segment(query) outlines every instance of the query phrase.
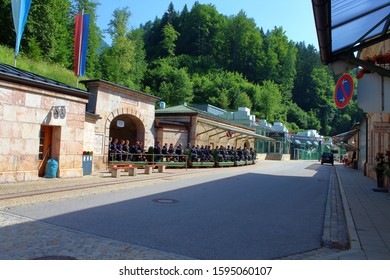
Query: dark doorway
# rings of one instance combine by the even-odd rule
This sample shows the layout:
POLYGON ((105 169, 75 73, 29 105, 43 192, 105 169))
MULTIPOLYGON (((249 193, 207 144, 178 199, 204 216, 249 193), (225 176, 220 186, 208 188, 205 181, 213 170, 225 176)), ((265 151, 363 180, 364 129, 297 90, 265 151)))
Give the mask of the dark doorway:
POLYGON ((48 159, 50 158, 51 154, 52 137, 53 129, 51 126, 46 126, 42 125, 40 131, 39 154, 38 157, 38 173, 39 177, 40 177, 44 176, 46 164, 48 159))
POLYGON ((138 141, 144 142, 145 134, 145 129, 142 121, 138 118, 132 115, 123 114, 118 116, 113 119, 110 125, 110 132, 109 136, 113 138, 113 139, 117 138, 119 140, 123 139, 124 140, 129 140, 130 145, 135 145, 137 140, 138 141))

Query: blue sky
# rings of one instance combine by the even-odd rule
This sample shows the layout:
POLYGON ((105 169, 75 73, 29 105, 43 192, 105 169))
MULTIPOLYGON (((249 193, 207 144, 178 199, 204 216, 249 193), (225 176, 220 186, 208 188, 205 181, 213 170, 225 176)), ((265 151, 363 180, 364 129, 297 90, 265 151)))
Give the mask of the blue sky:
MULTIPOLYGON (((264 31, 271 30, 276 26, 278 27, 282 26, 288 38, 296 42, 300 42, 304 41, 306 45, 311 44, 318 48, 318 44, 314 21, 311 0, 211 0, 197 0, 202 4, 212 4, 216 7, 218 12, 228 16, 237 14, 241 9, 245 11, 247 16, 254 19, 258 27, 263 27, 264 31)), ((128 7, 132 15, 129 22, 129 28, 136 28, 150 20, 154 20, 156 16, 160 18, 167 9, 170 2, 174 4, 175 10, 181 11, 186 3, 189 11, 196 0, 99 0, 95 0, 101 4, 97 10, 98 19, 97 24, 102 30, 106 29, 109 22, 115 9, 120 8, 128 7)), ((106 40, 109 44, 111 39, 106 36, 106 40)))

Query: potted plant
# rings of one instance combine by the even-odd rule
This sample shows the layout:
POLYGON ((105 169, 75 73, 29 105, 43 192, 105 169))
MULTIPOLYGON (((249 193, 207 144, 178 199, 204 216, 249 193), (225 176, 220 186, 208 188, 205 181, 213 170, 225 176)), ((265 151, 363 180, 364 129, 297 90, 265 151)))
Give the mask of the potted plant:
POLYGON ((390 158, 390 151, 386 151, 386 153, 378 152, 375 159, 376 160, 376 164, 374 168, 377 178, 377 184, 378 188, 387 188, 388 184, 388 179, 390 172, 389 168, 390 158))

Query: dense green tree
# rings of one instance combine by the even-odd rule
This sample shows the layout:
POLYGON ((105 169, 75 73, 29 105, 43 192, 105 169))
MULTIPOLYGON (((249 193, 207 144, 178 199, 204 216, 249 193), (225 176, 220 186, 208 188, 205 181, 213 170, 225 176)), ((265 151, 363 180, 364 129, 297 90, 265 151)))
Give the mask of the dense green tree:
POLYGON ((133 63, 134 67, 132 67, 131 73, 131 78, 133 82, 133 88, 139 90, 143 88, 143 79, 147 69, 146 54, 143 38, 143 34, 144 34, 142 29, 136 29, 131 31, 126 35, 129 39, 134 45, 134 56, 133 63))
POLYGON ((331 131, 332 125, 332 121, 335 115, 336 111, 336 107, 333 101, 332 101, 334 85, 334 81, 332 77, 328 74, 326 66, 319 68, 314 68, 311 75, 311 80, 310 93, 316 98, 313 99, 315 106, 312 110, 316 113, 317 118, 320 120, 321 126, 320 133, 323 135, 328 135, 331 131))
MULTIPOLYGON (((11 0, 4 0, 0 1, 0 27, 1 25, 0 32, 0 44, 4 45, 10 48, 14 48, 15 46, 15 39, 16 37, 13 23, 12 14, 11 4, 11 0)), ((21 51, 23 50, 25 43, 25 36, 23 36, 22 39, 21 51)))
POLYGON ((188 15, 188 17, 181 27, 180 36, 178 40, 178 45, 182 47, 185 46, 185 49, 180 49, 179 53, 194 55, 219 55, 223 42, 223 36, 222 27, 225 22, 225 17, 219 14, 214 5, 205 5, 195 2, 195 3, 188 15))
POLYGON ((153 62, 153 63, 146 73, 145 81, 145 85, 150 89, 150 93, 160 97, 170 106, 181 104, 185 102, 191 102, 193 98, 193 92, 192 83, 189 76, 184 68, 177 68, 171 65, 169 60, 165 59, 161 59, 153 62))
POLYGON ((71 67, 72 47, 72 36, 68 28, 71 22, 70 11, 71 3, 67 0, 36 0, 32 1, 28 17, 23 36, 25 39, 22 43, 23 50, 28 56, 30 52, 36 60, 40 54, 43 59, 59 63, 67 67, 71 67))
MULTIPOLYGON (((227 89, 225 88, 221 88, 223 89, 217 89, 217 95, 209 98, 209 102, 215 106, 219 107, 223 109, 229 109, 229 96, 228 98, 229 93, 227 89)), ((238 105, 241 106, 241 104, 236 104, 238 107, 238 105)), ((250 99, 249 100, 250 102, 250 99)))
POLYGON ((317 50, 311 45, 306 46, 303 42, 296 44, 297 52, 296 70, 297 74, 294 82, 294 86, 292 92, 292 100, 301 108, 306 111, 309 111, 312 107, 314 103, 312 98, 316 97, 310 92, 311 78, 311 74, 314 68, 319 68, 323 67, 321 64, 320 58, 317 50))
POLYGON ((161 23, 161 19, 160 19, 156 17, 153 22, 151 21, 146 22, 145 24, 141 25, 141 27, 144 31, 144 36, 145 48, 147 56, 146 57, 148 62, 152 62, 152 61, 161 57, 161 42, 163 39, 162 27, 161 23))
POLYGON ((162 47, 166 52, 168 56, 174 56, 175 54, 176 45, 176 41, 180 34, 175 30, 171 23, 167 23, 162 30, 164 39, 162 41, 162 47))
POLYGON ((257 101, 258 105, 258 111, 261 115, 261 117, 266 119, 266 120, 271 122, 276 121, 280 121, 278 116, 282 111, 281 105, 282 97, 281 93, 277 84, 272 81, 264 81, 260 88, 260 97, 259 95, 260 100, 257 101))
POLYGON ((168 24, 172 25, 176 31, 177 27, 178 29, 179 21, 179 15, 177 11, 176 11, 172 2, 170 2, 170 3, 167 10, 164 14, 162 18, 161 25, 164 27, 168 24))
POLYGON ((207 74, 194 74, 192 78, 194 93, 194 103, 208 103, 226 109, 234 110, 238 107, 247 107, 251 108, 256 93, 259 87, 247 81, 242 75, 243 74, 220 70, 209 71, 207 74), (245 98, 243 94, 243 93, 245 93, 245 98), (246 102, 248 98, 249 102, 246 102))
POLYGON ((252 108, 252 104, 251 100, 247 94, 248 93, 242 92, 240 92, 237 97, 234 101, 234 106, 236 110, 240 107, 245 107, 250 109, 252 108))
MULTIPOLYGON (((129 31, 127 27, 131 12, 126 8, 116 10, 106 32, 112 39, 112 45, 101 49, 103 38, 102 32, 96 25, 96 9, 99 4, 97 0, 33 0, 26 27, 22 39, 20 51, 35 60, 42 59, 59 63, 71 70, 73 63, 74 14, 82 12, 91 14, 89 42, 87 57, 87 75, 103 79, 160 96, 169 105, 175 105, 183 102, 202 103, 209 103, 227 110, 233 110, 240 106, 251 107, 254 114, 269 121, 281 121, 295 131, 306 129, 318 129, 322 135, 334 135, 350 129, 353 123, 360 121, 363 115, 354 96, 346 108, 337 109, 333 100, 335 78, 330 67, 321 65, 318 51, 311 45, 307 46, 303 43, 295 43, 288 39, 282 27, 278 27, 266 32, 242 11, 228 17, 219 13, 214 5, 206 5, 195 2, 190 11, 186 5, 181 12, 176 11, 171 2, 161 18, 157 17, 136 29, 129 31)), ((0 4, 0 44, 15 48, 15 34, 12 21, 11 0, 2 0, 0 4)))
POLYGON ((288 108, 287 117, 289 122, 291 123, 295 123, 299 128, 304 129, 308 129, 308 113, 300 108, 296 103, 290 102, 289 101, 288 108))
POLYGON ((294 43, 288 39, 282 27, 276 27, 266 35, 265 43, 265 63, 262 72, 263 80, 271 80, 280 86, 280 90, 282 94, 283 103, 291 100, 292 95, 291 93, 294 85, 294 81, 296 73, 295 63, 296 61, 296 53, 297 51, 294 43))
POLYGON ((116 83, 132 88, 140 89, 140 85, 137 84, 137 80, 141 80, 140 77, 136 78, 134 74, 138 74, 136 54, 137 45, 135 41, 130 39, 131 37, 128 32, 127 25, 131 14, 128 8, 123 8, 114 10, 114 18, 110 21, 108 30, 107 31, 112 39, 112 46, 104 50, 101 57, 102 69, 102 77, 107 80, 116 83))
POLYGON ((264 58, 263 39, 253 19, 247 18, 245 12, 241 10, 236 16, 232 16, 228 19, 226 27, 224 31, 224 42, 221 54, 221 64, 225 66, 230 71, 236 71, 242 73, 250 82, 257 82, 261 81, 261 75, 260 71, 264 66, 264 58))

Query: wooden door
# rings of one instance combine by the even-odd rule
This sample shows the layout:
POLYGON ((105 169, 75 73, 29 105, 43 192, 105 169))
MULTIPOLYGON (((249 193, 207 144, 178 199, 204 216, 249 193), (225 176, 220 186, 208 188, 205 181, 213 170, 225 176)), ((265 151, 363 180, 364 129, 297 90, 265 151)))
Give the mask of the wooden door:
POLYGON ((45 172, 46 163, 49 158, 50 158, 51 154, 52 131, 52 126, 41 126, 40 135, 39 149, 38 162, 38 167, 39 175, 40 177, 44 176, 45 172))

